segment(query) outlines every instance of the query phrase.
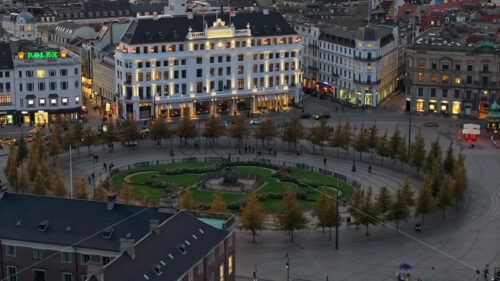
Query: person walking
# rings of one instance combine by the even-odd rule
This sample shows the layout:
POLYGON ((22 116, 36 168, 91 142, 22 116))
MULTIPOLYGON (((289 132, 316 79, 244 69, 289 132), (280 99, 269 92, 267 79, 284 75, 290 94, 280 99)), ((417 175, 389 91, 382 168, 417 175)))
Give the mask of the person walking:
POLYGON ((325 168, 326 166, 327 159, 325 158, 323 160, 325 168))

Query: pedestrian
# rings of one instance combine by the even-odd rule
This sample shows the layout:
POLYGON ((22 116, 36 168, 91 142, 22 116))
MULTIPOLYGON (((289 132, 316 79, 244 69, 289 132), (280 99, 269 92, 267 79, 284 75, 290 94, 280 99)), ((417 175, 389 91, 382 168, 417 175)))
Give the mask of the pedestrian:
POLYGON ((474 280, 479 280, 480 274, 480 270, 478 269, 476 269, 476 279, 474 280))
POLYGON ((371 164, 368 168, 368 171, 371 175, 372 173, 372 169, 371 164))
POLYGON ((106 162, 103 162, 104 171, 105 170, 107 170, 107 167, 106 162))
POLYGON ((91 176, 88 176, 88 181, 90 185, 91 183, 91 176))
POLYGON ((325 168, 326 166, 327 159, 325 158, 323 160, 325 168))
POLYGON ((487 279, 489 271, 489 265, 487 264, 485 265, 484 274, 484 278, 487 279))

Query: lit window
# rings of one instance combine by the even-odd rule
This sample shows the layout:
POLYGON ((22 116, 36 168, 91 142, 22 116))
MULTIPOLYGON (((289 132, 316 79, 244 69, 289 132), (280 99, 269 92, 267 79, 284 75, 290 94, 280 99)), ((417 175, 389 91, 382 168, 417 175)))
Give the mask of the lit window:
POLYGON ((367 64, 367 69, 368 71, 372 70, 372 67, 370 63, 367 64))
POLYGON ((358 46, 361 47, 362 47, 362 43, 359 43, 358 46))
POLYGON ((437 74, 435 73, 434 72, 431 76, 431 80, 432 82, 436 82, 437 80, 437 74))
POLYGON ((461 77, 460 76, 456 76, 455 78, 455 82, 456 84, 460 84, 461 82, 461 77))
POLYGON ((57 104, 57 99, 53 98, 51 100, 51 104, 53 105, 57 104))
POLYGON ((62 103, 63 105, 67 105, 68 103, 68 99, 66 98, 62 98, 62 103))
POLYGON ((422 69, 424 68, 424 62, 425 61, 421 60, 419 62, 419 68, 422 69))
POLYGON ((34 100, 33 99, 29 99, 28 101, 28 105, 33 105, 34 104, 34 100))
POLYGON ((31 31, 32 29, 31 25, 27 25, 27 31, 31 31))
POLYGON ((419 112, 423 112, 424 110, 424 102, 422 100, 418 100, 416 106, 417 106, 416 110, 419 112))
POLYGON ((221 264, 220 267, 220 276, 219 281, 224 281, 224 264, 221 264))
POLYGON ((453 102, 452 111, 453 114, 459 114, 460 112, 460 102, 453 102))
POLYGON ((44 78, 45 76, 45 70, 37 70, 37 77, 40 78, 44 78))
POLYGON ((75 97, 75 103, 77 103, 77 105, 80 101, 80 97, 75 97))
POLYGON ((6 101, 7 103, 11 103, 12 102, 11 97, 10 93, 9 95, 8 93, 6 96, 6 101))
POLYGON ((443 83, 447 83, 449 80, 449 76, 447 74, 443 74, 442 77, 442 81, 443 83))
POLYGON ((424 74, 421 72, 419 72, 418 75, 418 81, 423 82, 424 80, 424 74))
POLYGON ((42 97, 39 101, 40 106, 45 106, 45 99, 43 98, 42 97))
POLYGON ((228 259, 228 274, 231 274, 233 270, 233 262, 232 255, 230 255, 228 259))

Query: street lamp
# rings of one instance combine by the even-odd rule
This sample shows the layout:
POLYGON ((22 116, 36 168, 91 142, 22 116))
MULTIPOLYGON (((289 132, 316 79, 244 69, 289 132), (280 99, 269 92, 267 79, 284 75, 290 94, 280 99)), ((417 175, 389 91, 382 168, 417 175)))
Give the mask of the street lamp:
POLYGON ((93 195, 95 195, 95 191, 96 187, 95 182, 96 182, 95 177, 95 162, 99 161, 98 160, 98 155, 93 155, 92 165, 93 171, 92 175, 93 185, 93 195))
MULTIPOLYGON (((353 146, 353 159, 352 172, 356 172, 355 154, 355 150, 353 146)), ((357 128, 356 123, 354 126, 354 130, 353 139, 356 135, 356 132, 357 128)))

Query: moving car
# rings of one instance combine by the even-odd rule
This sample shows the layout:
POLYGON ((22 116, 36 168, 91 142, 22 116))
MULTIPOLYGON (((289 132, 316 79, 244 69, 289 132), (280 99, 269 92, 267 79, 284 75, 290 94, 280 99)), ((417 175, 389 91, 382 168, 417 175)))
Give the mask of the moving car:
POLYGON ((3 137, 1 141, 1 143, 7 146, 9 146, 11 144, 16 142, 16 139, 13 137, 3 137))
POLYGON ((28 134, 26 138, 25 139, 26 143, 31 143, 33 140, 34 137, 31 133, 29 136, 28 134))
POLYGON ((316 118, 316 120, 323 119, 328 119, 332 116, 331 115, 330 113, 320 113, 322 114, 317 114, 313 116, 315 120, 316 118))
POLYGON ((264 122, 264 119, 260 118, 256 119, 253 119, 249 121, 250 125, 258 125, 264 122))
POLYGON ((306 112, 304 113, 302 113, 302 119, 308 119, 312 117, 312 115, 310 113, 306 112))

